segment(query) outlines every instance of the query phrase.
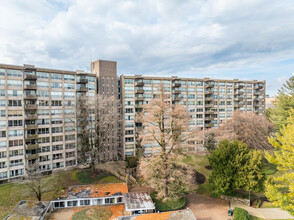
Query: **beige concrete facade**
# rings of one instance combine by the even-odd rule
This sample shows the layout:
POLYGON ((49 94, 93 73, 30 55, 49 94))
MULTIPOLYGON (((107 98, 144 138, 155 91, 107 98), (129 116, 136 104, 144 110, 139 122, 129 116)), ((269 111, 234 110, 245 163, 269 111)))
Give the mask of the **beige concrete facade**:
POLYGON ((1 93, 0 97, 1 107, 0 105, 1 116, 0 121, 1 125, 0 150, 0 181, 23 176, 25 175, 25 166, 37 163, 40 171, 53 171, 74 168, 77 164, 77 130, 74 123, 75 115, 76 101, 78 94, 86 92, 89 97, 95 96, 96 90, 96 78, 95 74, 80 72, 82 71, 68 71, 38 68, 31 65, 18 66, 10 65, 0 65, 0 89, 1 93))
MULTIPOLYGON (((157 153, 159 149, 153 144, 147 144, 142 147, 136 139, 136 135, 139 126, 143 126, 136 120, 136 113, 142 109, 142 105, 152 101, 157 86, 162 83, 170 98, 171 104, 181 104, 186 106, 191 115, 190 127, 198 127, 202 129, 213 128, 220 126, 222 122, 231 117, 233 112, 238 110, 247 112, 252 111, 258 114, 264 114, 265 106, 265 81, 242 81, 237 79, 231 80, 221 80, 205 78, 203 79, 198 79, 171 77, 155 77, 137 75, 133 76, 120 76, 121 97, 123 110, 124 127, 123 134, 123 143, 125 156, 136 155, 137 149, 143 147, 143 151, 145 155, 157 153)), ((199 150, 203 149, 202 145, 196 145, 194 149, 199 150)))

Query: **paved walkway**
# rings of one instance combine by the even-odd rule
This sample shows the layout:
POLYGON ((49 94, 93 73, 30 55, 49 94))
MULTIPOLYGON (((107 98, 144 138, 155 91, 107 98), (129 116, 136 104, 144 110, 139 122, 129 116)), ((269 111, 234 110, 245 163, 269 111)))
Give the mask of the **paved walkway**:
POLYGON ((287 212, 288 211, 281 210, 278 208, 255 208, 251 207, 241 204, 233 202, 232 203, 232 208, 235 207, 239 207, 244 209, 247 210, 249 214, 254 216, 270 220, 271 219, 294 219, 294 217, 287 212))

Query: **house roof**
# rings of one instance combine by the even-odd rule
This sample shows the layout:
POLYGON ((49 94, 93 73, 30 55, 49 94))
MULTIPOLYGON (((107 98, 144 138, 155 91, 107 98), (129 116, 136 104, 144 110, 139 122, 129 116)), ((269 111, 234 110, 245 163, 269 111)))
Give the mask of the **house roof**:
POLYGON ((123 194, 124 204, 125 202, 125 207, 126 211, 142 210, 146 210, 155 209, 154 203, 153 202, 149 194, 145 192, 129 192, 131 193, 127 193, 123 194))
POLYGON ((43 216, 46 212, 48 208, 49 202, 43 201, 21 201, 14 209, 11 214, 4 218, 9 220, 12 219, 27 219, 36 220, 43 216))
POLYGON ((124 193, 128 193, 128 188, 126 183, 113 183, 109 184, 97 184, 93 185, 73 186, 69 187, 67 191, 64 196, 58 198, 60 199, 64 199, 85 198, 94 198, 101 197, 118 196, 123 194, 124 193))

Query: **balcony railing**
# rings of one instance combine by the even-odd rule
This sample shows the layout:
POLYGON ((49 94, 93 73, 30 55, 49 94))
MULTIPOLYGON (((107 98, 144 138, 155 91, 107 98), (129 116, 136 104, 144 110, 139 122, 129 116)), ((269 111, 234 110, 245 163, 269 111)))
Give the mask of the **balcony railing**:
POLYGON ((181 85, 181 83, 177 82, 172 83, 172 86, 175 87, 180 87, 181 85))
POLYGON ((37 104, 27 104, 26 106, 25 104, 25 109, 28 110, 38 109, 37 108, 37 104))
POLYGON ((28 120, 36 120, 38 117, 36 112, 35 114, 33 114, 25 115, 25 119, 28 120))
POLYGON ((37 75, 33 74, 25 74, 24 76, 24 80, 37 80, 37 75))
POLYGON ((25 94, 24 97, 24 99, 37 99, 37 95, 35 94, 25 94))
POLYGON ((79 87, 77 91, 80 92, 88 92, 88 88, 86 87, 80 87, 80 89, 79 87))
POLYGON ((88 83, 88 79, 84 78, 80 78, 77 82, 79 84, 87 84, 88 83))
POLYGON ((135 86, 144 86, 144 82, 137 82, 136 81, 135 86))
POLYGON ((138 89, 134 92, 139 93, 144 93, 144 90, 142 89, 138 89))
POLYGON ((35 84, 25 84, 24 87, 24 89, 29 90, 36 90, 37 89, 37 85, 35 84))

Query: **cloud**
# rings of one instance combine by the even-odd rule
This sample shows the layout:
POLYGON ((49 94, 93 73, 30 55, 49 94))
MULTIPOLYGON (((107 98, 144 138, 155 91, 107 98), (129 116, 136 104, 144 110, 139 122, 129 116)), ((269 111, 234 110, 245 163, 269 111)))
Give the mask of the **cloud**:
MULTIPOLYGON (((8 63, 15 64, 30 63, 49 68, 76 69, 84 69, 89 71, 89 64, 91 59, 108 59, 118 61, 118 73, 123 74, 129 73, 146 74, 156 74, 188 76, 216 76, 220 78, 235 77, 233 78, 264 79, 274 82, 275 77, 289 77, 293 71, 293 62, 286 63, 282 61, 292 59, 294 51, 294 28, 292 24, 294 19, 294 6, 291 0, 277 1, 255 0, 240 1, 230 0, 164 0, 160 1, 152 0, 148 1, 138 0, 101 0, 97 1, 87 0, 2 0, 0 10, 0 63, 8 63)), ((277 89, 269 89, 273 94, 277 89)))

